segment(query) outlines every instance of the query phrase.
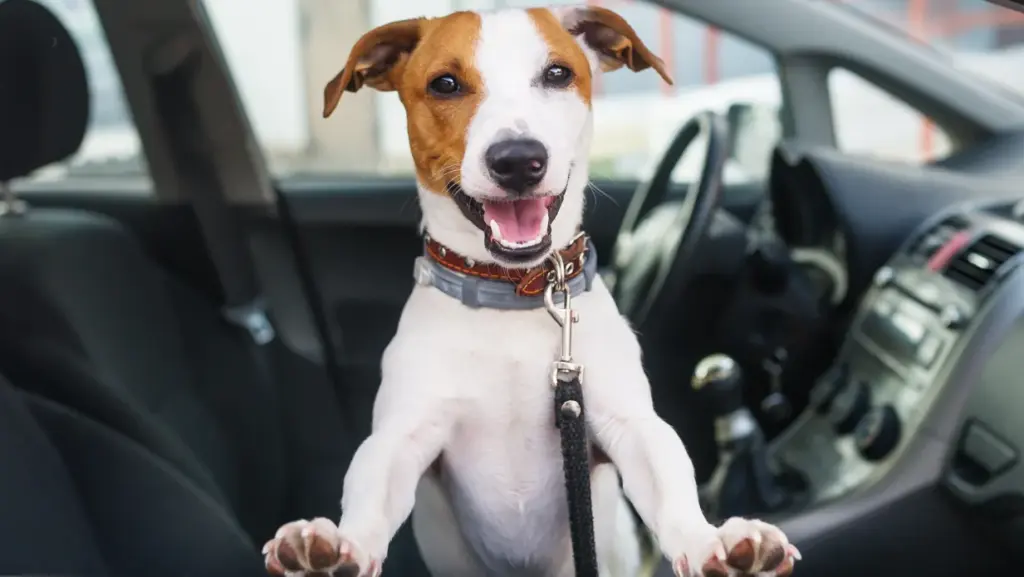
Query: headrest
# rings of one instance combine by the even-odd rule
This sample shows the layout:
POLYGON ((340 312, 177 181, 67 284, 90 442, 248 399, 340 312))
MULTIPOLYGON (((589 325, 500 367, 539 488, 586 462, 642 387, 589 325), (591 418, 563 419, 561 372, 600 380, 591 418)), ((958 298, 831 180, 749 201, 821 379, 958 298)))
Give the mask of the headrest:
POLYGON ((33 0, 0 0, 0 183, 28 175, 39 168, 66 159, 78 150, 84 137, 89 117, 89 91, 84 64, 77 48, 69 33, 53 13, 33 0))

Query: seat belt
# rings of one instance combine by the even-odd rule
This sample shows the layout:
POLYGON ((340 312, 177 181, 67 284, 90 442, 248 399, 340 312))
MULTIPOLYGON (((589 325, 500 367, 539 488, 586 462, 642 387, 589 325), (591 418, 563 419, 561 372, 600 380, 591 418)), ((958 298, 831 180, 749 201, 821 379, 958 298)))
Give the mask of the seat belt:
MULTIPOLYGON (((181 170, 182 187, 195 210, 199 226, 223 292, 222 315, 227 322, 244 330, 259 349, 275 340, 276 332, 268 316, 257 273, 245 233, 230 205, 209 158, 212 154, 208 140, 190 127, 199 126, 200 119, 190 89, 198 64, 198 54, 193 54, 169 72, 155 77, 154 85, 157 102, 169 120, 165 126, 174 144, 173 151, 180 165, 188 170, 181 170)), ((260 365, 266 365, 265 360, 260 360, 260 365)))

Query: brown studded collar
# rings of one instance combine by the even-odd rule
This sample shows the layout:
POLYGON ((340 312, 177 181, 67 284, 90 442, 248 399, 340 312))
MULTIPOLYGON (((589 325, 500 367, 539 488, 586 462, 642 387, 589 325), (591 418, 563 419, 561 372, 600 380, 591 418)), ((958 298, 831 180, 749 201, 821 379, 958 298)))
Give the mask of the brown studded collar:
MULTIPOLYGON (((425 251, 427 256, 444 268, 463 275, 491 281, 507 282, 515 287, 515 294, 519 296, 538 296, 543 293, 549 281, 549 275, 553 275, 553 264, 549 261, 536 267, 528 269, 507 268, 493 263, 479 263, 458 254, 428 236, 425 241, 425 251)), ((568 247, 558 251, 566 267, 566 282, 584 274, 585 265, 591 245, 587 236, 581 232, 568 247)))

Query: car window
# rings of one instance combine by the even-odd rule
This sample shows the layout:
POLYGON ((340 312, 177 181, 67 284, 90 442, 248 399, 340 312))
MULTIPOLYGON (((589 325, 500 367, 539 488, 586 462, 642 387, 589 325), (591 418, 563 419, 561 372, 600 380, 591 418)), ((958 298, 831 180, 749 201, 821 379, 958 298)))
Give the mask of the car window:
MULTIPOLYGON (((1016 98, 1024 98, 1024 64, 1024 15, 983 0, 845 0, 843 4, 867 21, 928 44, 952 66, 994 90, 1005 92, 1016 98)), ((912 106, 848 70, 836 67, 829 74, 829 89, 838 149, 845 151, 910 163, 923 163, 944 158, 956 150, 954 144, 942 129, 912 106)))
MULTIPOLYGON (((253 11, 236 0, 204 0, 246 108, 273 172, 278 176, 326 177, 360 174, 408 176, 413 173, 403 109, 395 93, 379 93, 368 89, 349 95, 328 121, 320 117, 323 86, 337 72, 358 36, 377 25, 409 17, 442 15, 455 10, 535 6, 537 0, 368 0, 364 2, 268 0, 261 3, 261 10, 253 11)), ((600 5, 618 11, 636 30, 652 50, 664 59, 674 76, 675 86, 666 86, 652 70, 636 74, 623 70, 602 75, 597 82, 594 102, 595 124, 591 168, 592 178, 637 179, 649 173, 674 134, 686 120, 702 109, 713 108, 725 113, 731 104, 742 103, 778 109, 780 94, 773 57, 766 50, 645 1, 603 0, 600 5)), ((688 180, 698 173, 701 157, 694 146, 673 175, 678 180, 688 180)), ((752 178, 741 162, 733 162, 725 177, 731 180, 752 178)), ((579 0, 546 1, 541 4, 580 4, 579 0)))
POLYGON ((834 68, 829 72, 828 82, 837 148, 845 152, 903 162, 920 164, 946 157, 952 150, 952 144, 947 134, 927 117, 906 103, 854 73, 841 68, 834 68))
MULTIPOLYGON (((77 44, 85 65, 90 92, 90 119, 84 140, 77 153, 66 161, 54 164, 39 170, 30 177, 27 182, 49 182, 73 179, 117 178, 148 179, 145 163, 138 134, 128 107, 120 77, 93 3, 87 0, 37 0, 46 6, 61 20, 77 44)), ((135 186, 125 190, 137 190, 135 186)))

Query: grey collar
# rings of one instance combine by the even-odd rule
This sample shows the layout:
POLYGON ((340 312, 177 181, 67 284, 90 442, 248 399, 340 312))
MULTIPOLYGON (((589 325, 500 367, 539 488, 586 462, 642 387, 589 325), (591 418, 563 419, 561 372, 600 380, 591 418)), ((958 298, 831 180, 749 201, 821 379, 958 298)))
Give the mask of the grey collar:
MULTIPOLYGON (((545 307, 543 295, 521 295, 516 293, 515 285, 506 281, 494 280, 465 275, 445 267, 429 256, 421 256, 416 259, 414 270, 414 277, 418 285, 433 287, 471 308, 488 308, 502 310, 525 310, 545 307)), ((583 261, 583 273, 568 281, 568 286, 571 296, 575 297, 591 289, 593 280, 597 273, 597 256, 593 243, 588 238, 586 255, 583 261)), ((563 298, 561 293, 555 292, 555 302, 560 303, 563 298)))

